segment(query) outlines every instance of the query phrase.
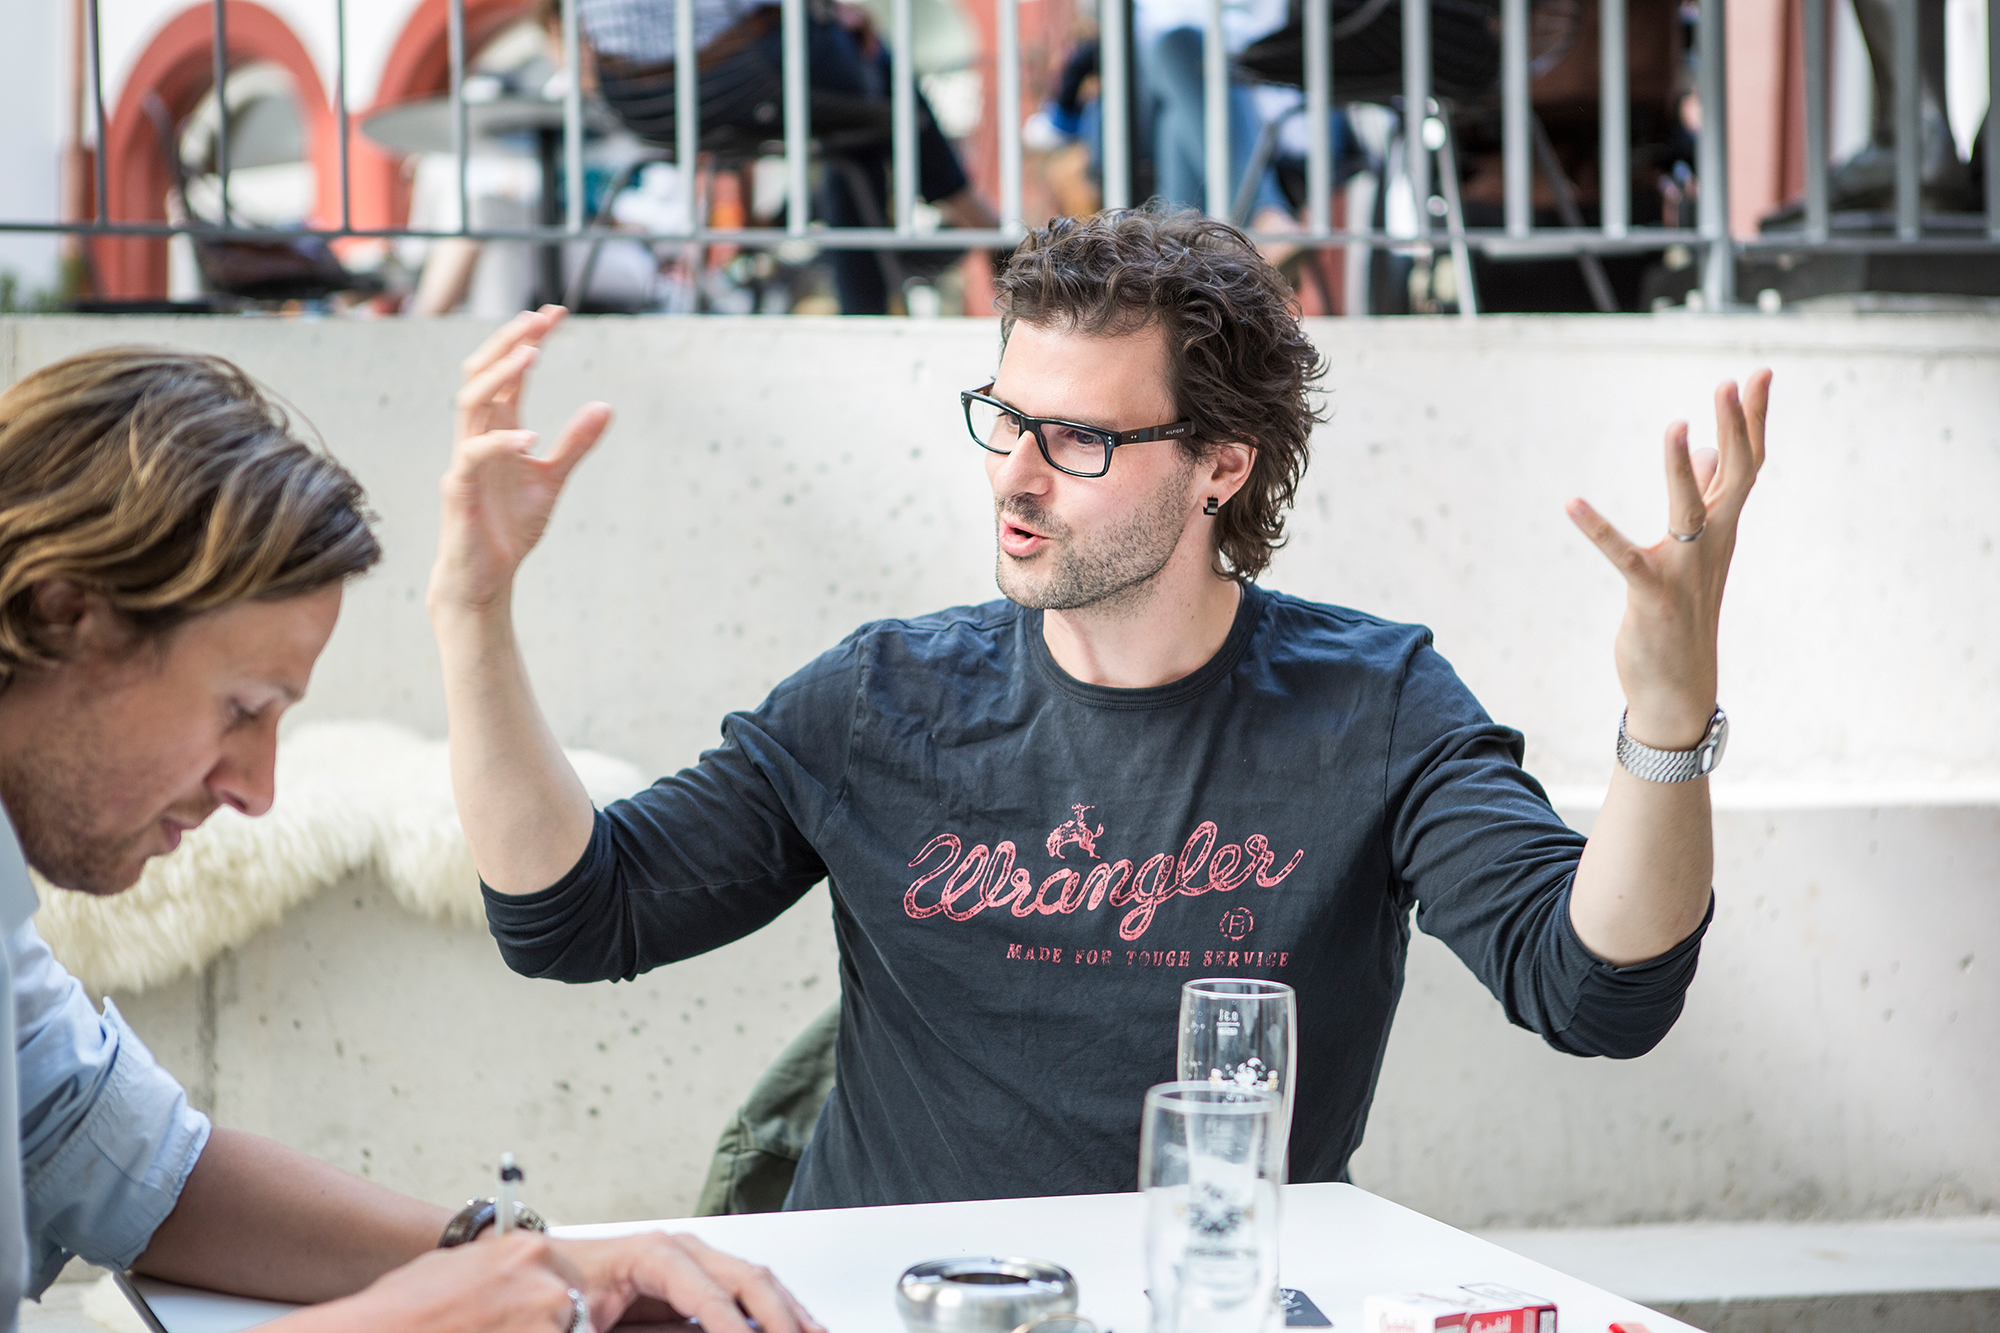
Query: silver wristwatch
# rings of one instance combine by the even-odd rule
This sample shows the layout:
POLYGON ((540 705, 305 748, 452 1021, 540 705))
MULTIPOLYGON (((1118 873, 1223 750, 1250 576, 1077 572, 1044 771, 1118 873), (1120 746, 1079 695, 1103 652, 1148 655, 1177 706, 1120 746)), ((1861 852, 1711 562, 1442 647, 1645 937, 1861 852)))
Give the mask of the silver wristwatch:
MULTIPOLYGON (((451 1248, 471 1242, 497 1221, 498 1207, 495 1199, 488 1197, 469 1200, 450 1220, 438 1243, 438 1248, 451 1248)), ((517 1200, 514 1204, 515 1226, 520 1229, 541 1232, 547 1231, 547 1224, 540 1215, 526 1204, 517 1200)))
POLYGON ((1627 733, 1625 716, 1621 715, 1616 751, 1619 764, 1634 776, 1650 781, 1666 783, 1682 782, 1710 774, 1722 758, 1728 738, 1728 720, 1722 708, 1718 706, 1711 717, 1704 735, 1696 747, 1687 751, 1667 751, 1655 749, 1636 742, 1627 733))

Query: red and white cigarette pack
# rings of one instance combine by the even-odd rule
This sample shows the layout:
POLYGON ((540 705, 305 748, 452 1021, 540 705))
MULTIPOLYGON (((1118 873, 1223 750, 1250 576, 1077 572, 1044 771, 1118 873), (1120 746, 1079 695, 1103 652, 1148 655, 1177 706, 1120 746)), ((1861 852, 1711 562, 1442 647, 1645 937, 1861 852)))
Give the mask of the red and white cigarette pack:
POLYGON ((1368 1297, 1364 1303, 1363 1333, 1557 1333, 1557 1313, 1555 1303, 1499 1284, 1479 1283, 1430 1292, 1368 1297))

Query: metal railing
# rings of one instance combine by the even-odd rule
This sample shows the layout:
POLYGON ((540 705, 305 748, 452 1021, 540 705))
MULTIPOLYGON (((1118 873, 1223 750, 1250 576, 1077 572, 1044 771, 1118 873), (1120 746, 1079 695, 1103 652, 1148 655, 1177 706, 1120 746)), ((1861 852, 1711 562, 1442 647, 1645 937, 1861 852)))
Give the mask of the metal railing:
MULTIPOLYGON (((1705 307, 1731 307, 1737 259, 1772 252, 2000 253, 2000 133, 1986 133, 1983 228, 1927 229, 1922 211, 1919 33, 1915 0, 1898 0, 1894 29, 1895 173, 1893 232, 1835 231, 1830 205, 1827 7, 1809 0, 1804 11, 1805 191, 1802 227, 1794 232, 1733 239, 1729 220, 1726 127, 1725 0, 1700 0, 1696 30, 1697 91, 1705 129, 1698 136, 1698 213, 1694 226, 1634 226, 1626 188, 1605 188, 1597 226, 1584 226, 1572 202, 1561 227, 1535 225, 1532 188, 1538 159, 1562 204, 1570 197, 1530 107, 1530 0, 1499 0, 1503 226, 1480 228, 1464 224, 1448 108, 1432 96, 1430 0, 1399 0, 1403 38, 1401 168, 1415 216, 1414 234, 1395 234, 1369 221, 1334 227, 1331 110, 1341 102, 1332 74, 1332 0, 1299 0, 1304 39, 1302 78, 1307 135, 1303 232, 1259 238, 1323 248, 1453 253, 1461 314, 1478 313, 1469 259, 1576 258, 1686 246, 1700 258, 1705 307), (1434 178, 1445 207, 1431 206, 1434 178)), ((215 152, 223 221, 156 222, 108 217, 101 25, 98 0, 86 0, 88 104, 96 141, 94 217, 0 222, 0 230, 66 233, 86 237, 342 238, 449 238, 556 243, 615 237, 645 242, 766 247, 805 240, 825 249, 934 250, 946 236, 954 247, 1011 247, 1024 233, 1019 0, 997 0, 993 52, 997 82, 999 227, 927 232, 918 226, 917 117, 912 0, 892 0, 892 205, 885 227, 828 228, 811 223, 807 0, 781 0, 785 226, 730 228, 707 226, 694 183, 701 144, 699 74, 692 61, 680 61, 674 157, 683 173, 685 217, 672 232, 614 229, 586 215, 584 190, 570 187, 564 217, 553 226, 472 226, 465 0, 448 0, 449 96, 459 225, 449 229, 355 227, 352 208, 346 0, 334 0, 334 104, 338 140, 339 226, 284 228, 231 225, 227 14, 223 0, 212 0, 214 92, 218 107, 215 152)), ((1134 71, 1127 0, 1097 0, 1100 39, 1101 183, 1105 207, 1134 204, 1131 112, 1134 71)), ((1631 180, 1626 0, 1600 0, 1600 180, 1631 180)), ((1209 0, 1204 31, 1206 212, 1225 217, 1242 197, 1230 174, 1222 0, 1209 0)), ((562 160, 569 182, 583 181, 585 116, 581 79, 571 76, 562 98, 562 160)), ((1989 0, 1988 87, 2000 95, 2000 0, 1989 0)), ((677 51, 695 48, 694 0, 673 0, 677 51)), ((562 5, 562 32, 572 70, 581 47, 577 3, 562 5)))

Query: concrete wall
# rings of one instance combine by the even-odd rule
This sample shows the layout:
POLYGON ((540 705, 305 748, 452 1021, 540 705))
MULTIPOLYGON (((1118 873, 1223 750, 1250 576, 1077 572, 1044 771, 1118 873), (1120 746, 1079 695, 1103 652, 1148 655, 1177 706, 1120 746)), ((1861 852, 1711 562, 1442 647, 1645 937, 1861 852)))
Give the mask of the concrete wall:
MULTIPOLYGON (((1681 414, 1709 434, 1712 384, 1766 363, 1778 371, 1770 463, 1747 516, 1724 624, 1722 692, 1736 735, 1718 780, 1719 912, 1683 1022, 1655 1054, 1628 1066, 1566 1059, 1505 1024, 1496 1005, 1440 946, 1420 938, 1357 1181, 1467 1226, 1948 1211, 2000 1203, 2000 1071, 2000 905, 2000 616, 2000 327, 1988 319, 1854 318, 1322 322, 1332 410, 1270 586, 1433 625, 1442 649, 1495 714, 1530 735, 1529 763, 1581 824, 1607 775, 1620 698, 1608 651, 1623 601, 1618 579, 1560 513, 1581 492, 1643 540, 1661 531, 1660 427, 1681 414)), ((686 762, 715 737, 717 722, 863 620, 992 596, 989 501, 954 395, 993 367, 996 330, 980 323, 596 320, 572 326, 548 354, 528 415, 547 431, 586 395, 612 401, 620 422, 580 472, 519 589, 527 654, 559 736, 662 770, 686 762)), ((120 1004, 219 1115, 433 1198, 470 1194, 502 1147, 546 1166, 532 1191, 564 1219, 674 1214, 690 1204, 714 1133, 759 1068, 833 991, 833 957, 822 895, 732 948, 623 987, 557 988, 507 976, 483 935, 412 920, 370 884, 328 894, 202 976, 120 1004)), ((456 361, 486 330, 473 322, 105 321, 0 321, 0 383, 74 350, 111 341, 169 341, 233 356, 293 400, 370 487, 390 556, 354 590, 300 717, 383 717, 440 735, 441 701, 423 602, 456 361)))

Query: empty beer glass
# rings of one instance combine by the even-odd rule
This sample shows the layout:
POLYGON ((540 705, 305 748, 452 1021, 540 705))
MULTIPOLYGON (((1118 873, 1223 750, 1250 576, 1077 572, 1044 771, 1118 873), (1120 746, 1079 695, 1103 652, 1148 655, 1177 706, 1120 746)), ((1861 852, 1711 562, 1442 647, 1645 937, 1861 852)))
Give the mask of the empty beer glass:
POLYGON ((1266 1147, 1281 1104, 1275 1093, 1262 1088, 1216 1088, 1203 1081, 1156 1085, 1146 1094, 1141 1143, 1140 1182, 1145 1195, 1147 1279, 1152 1308, 1152 1333, 1264 1333, 1278 1318, 1278 1187, 1266 1147))
POLYGON ((1288 1177, 1285 1165, 1293 1112, 1296 1053, 1296 997, 1292 987, 1272 981, 1224 978, 1186 981, 1181 999, 1176 1074, 1179 1079, 1206 1083, 1215 1088, 1260 1089, 1274 1093, 1281 1100, 1274 1131, 1265 1147, 1272 1158, 1271 1176, 1280 1183, 1288 1177))

